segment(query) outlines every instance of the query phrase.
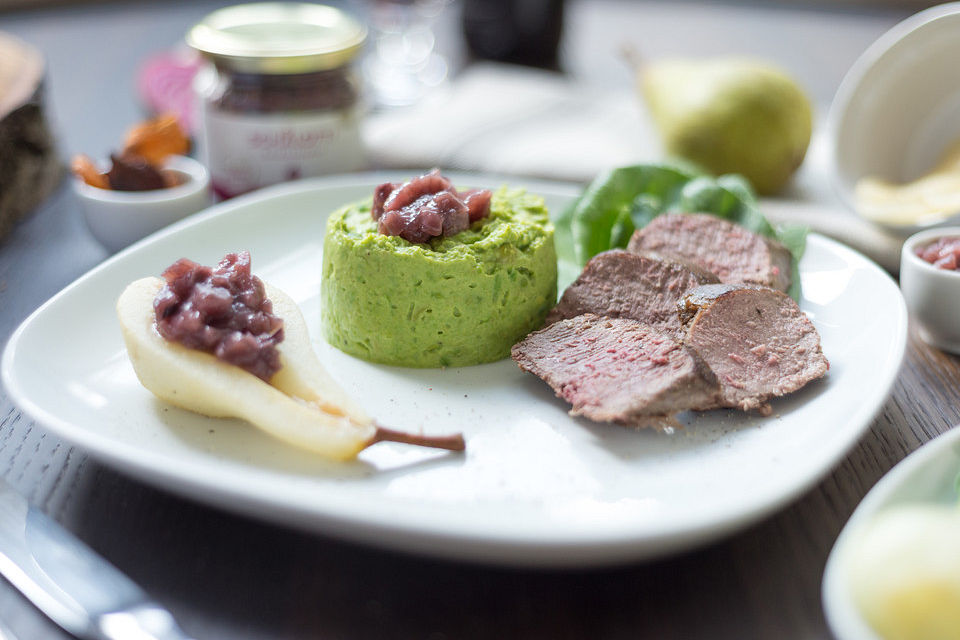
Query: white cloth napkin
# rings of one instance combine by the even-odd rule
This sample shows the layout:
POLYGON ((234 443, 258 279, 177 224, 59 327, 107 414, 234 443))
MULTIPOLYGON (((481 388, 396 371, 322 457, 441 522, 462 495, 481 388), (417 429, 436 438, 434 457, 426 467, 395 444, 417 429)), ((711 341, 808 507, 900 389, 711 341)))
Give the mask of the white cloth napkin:
MULTIPOLYGON (((440 168, 516 175, 587 183, 604 169, 663 158, 663 151, 644 107, 630 86, 619 90, 597 89, 556 73, 520 67, 484 63, 467 68, 453 83, 412 107, 375 113, 366 120, 364 134, 371 163, 382 168, 440 168)), ((785 197, 761 202, 762 210, 776 223, 799 222, 860 250, 886 268, 896 273, 903 239, 862 220, 842 207, 830 190, 825 166, 827 143, 822 134, 814 137, 806 162, 785 197)))
POLYGON ((637 102, 629 92, 588 89, 556 73, 505 65, 483 64, 471 66, 448 87, 433 94, 415 107, 375 114, 366 121, 365 138, 373 164, 386 167, 415 167, 438 166, 443 168, 503 173, 582 182, 586 182, 603 169, 655 158, 659 150, 645 120, 639 116, 637 102))

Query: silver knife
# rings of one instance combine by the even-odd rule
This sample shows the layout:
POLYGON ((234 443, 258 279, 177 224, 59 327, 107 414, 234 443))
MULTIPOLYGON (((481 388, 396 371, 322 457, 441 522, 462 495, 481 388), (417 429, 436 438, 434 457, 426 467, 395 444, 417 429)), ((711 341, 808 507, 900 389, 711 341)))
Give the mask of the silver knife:
POLYGON ((101 640, 190 640, 179 628, 170 613, 154 601, 126 576, 52 519, 29 505, 24 497, 0 478, 0 572, 39 609, 66 631, 82 639, 101 640))

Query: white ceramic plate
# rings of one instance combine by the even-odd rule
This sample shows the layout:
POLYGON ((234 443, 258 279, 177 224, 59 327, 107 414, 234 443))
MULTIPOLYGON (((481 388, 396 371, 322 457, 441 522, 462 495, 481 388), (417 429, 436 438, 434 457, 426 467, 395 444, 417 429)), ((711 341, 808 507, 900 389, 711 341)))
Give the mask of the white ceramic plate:
MULTIPOLYGON (((313 180, 280 186, 217 206, 130 247, 73 283, 28 318, 8 342, 2 364, 3 380, 12 399, 39 422, 107 464, 163 488, 228 509, 366 543, 455 558, 520 564, 583 565, 660 555, 710 540, 763 517, 817 482, 858 439, 888 395, 901 361, 906 341, 906 312, 898 288, 884 272, 856 252, 813 234, 801 267, 805 296, 801 304, 819 330, 832 368, 826 378, 775 404, 772 418, 726 411, 681 416, 686 427, 675 432, 637 431, 572 418, 546 385, 508 361, 460 369, 414 370, 375 365, 347 356, 322 342, 319 329, 320 256, 326 216, 341 204, 367 196, 383 176, 362 175, 313 180), (254 271, 298 300, 313 331, 314 346, 333 376, 381 422, 409 430, 464 431, 468 453, 459 456, 384 442, 363 452, 356 464, 328 464, 265 437, 243 422, 207 419, 163 404, 140 386, 127 359, 114 312, 114 302, 128 281, 159 272, 182 255, 207 264, 243 247, 252 252, 254 271)), ((552 211, 558 211, 579 190, 571 186, 511 179, 545 196, 552 211)), ((498 185, 498 177, 453 175, 459 185, 498 185)))
POLYGON ((929 504, 955 505, 957 498, 956 482, 960 471, 960 428, 955 428, 927 443, 902 460, 873 487, 854 512, 836 541, 825 568, 822 591, 823 605, 828 623, 839 640, 880 640, 863 619, 853 601, 849 588, 850 581, 847 566, 847 560, 856 531, 880 511, 893 507, 924 503, 929 504))

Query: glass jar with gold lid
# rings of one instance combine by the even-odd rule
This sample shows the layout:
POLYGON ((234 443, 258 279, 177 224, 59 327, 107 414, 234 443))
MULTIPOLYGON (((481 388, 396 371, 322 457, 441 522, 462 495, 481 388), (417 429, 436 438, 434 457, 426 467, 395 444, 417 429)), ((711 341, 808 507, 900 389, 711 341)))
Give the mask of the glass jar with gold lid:
POLYGON ((366 40, 366 27, 339 9, 317 4, 269 2, 231 6, 211 13, 189 31, 186 42, 210 62, 195 80, 202 126, 200 152, 210 172, 213 189, 222 199, 268 185, 299 178, 361 169, 364 161, 360 130, 359 86, 351 65, 366 40))

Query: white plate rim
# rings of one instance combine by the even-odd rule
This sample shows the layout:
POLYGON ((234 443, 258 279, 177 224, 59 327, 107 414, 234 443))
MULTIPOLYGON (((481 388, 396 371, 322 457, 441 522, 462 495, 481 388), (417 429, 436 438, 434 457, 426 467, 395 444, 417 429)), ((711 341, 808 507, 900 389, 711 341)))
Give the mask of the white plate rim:
MULTIPOLYGON (((903 359, 907 336, 907 311, 901 295, 895 300, 898 332, 889 346, 890 360, 896 362, 860 405, 860 409, 848 422, 855 424, 841 445, 822 457, 815 471, 792 486, 791 490, 757 503, 719 522, 706 523, 654 539, 648 537, 626 538, 618 534, 587 539, 582 536, 544 540, 497 539, 462 536, 461 541, 471 549, 468 556, 444 546, 450 539, 442 532, 405 529, 400 525, 338 513, 301 513, 266 502, 262 496, 231 492, 229 510, 336 537, 434 556, 511 565, 544 566, 588 566, 663 555, 705 543, 768 516, 811 488, 845 456, 866 430, 890 393, 903 359), (385 546, 383 533, 394 535, 385 546), (299 520, 290 515, 310 516, 299 520)), ((56 416, 24 393, 13 373, 13 361, 20 339, 34 320, 74 288, 108 269, 123 257, 155 241, 188 229, 197 223, 279 195, 329 186, 352 186, 398 179, 398 172, 372 172, 311 179, 275 186, 214 206, 143 239, 87 272, 38 308, 12 333, 0 361, 0 378, 12 401, 33 419, 102 462, 160 488, 214 506, 223 506, 215 500, 223 489, 213 488, 217 496, 206 495, 211 489, 210 483, 181 476, 165 466, 144 464, 136 455, 138 450, 77 426, 56 416)), ((481 174, 448 172, 454 180, 502 179, 534 189, 553 190, 572 195, 579 193, 579 187, 568 183, 481 174)), ((896 289, 890 276, 858 252, 828 238, 811 233, 810 241, 821 243, 837 254, 850 256, 871 266, 896 289)))

